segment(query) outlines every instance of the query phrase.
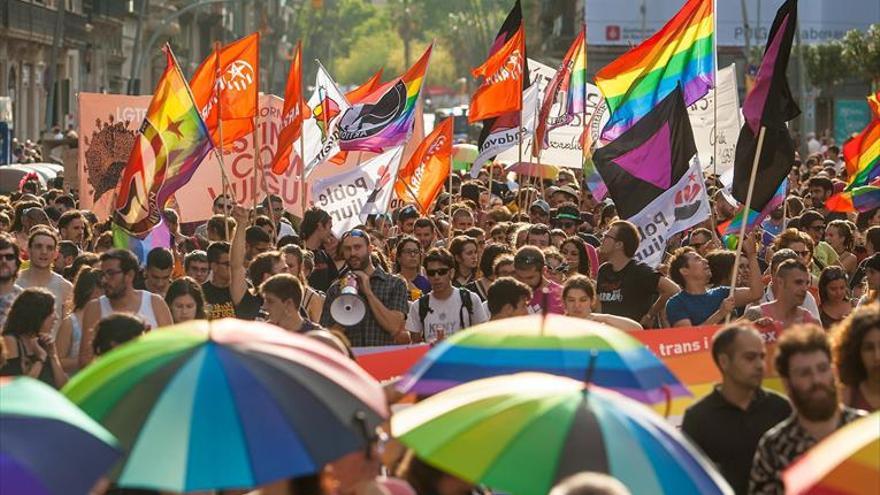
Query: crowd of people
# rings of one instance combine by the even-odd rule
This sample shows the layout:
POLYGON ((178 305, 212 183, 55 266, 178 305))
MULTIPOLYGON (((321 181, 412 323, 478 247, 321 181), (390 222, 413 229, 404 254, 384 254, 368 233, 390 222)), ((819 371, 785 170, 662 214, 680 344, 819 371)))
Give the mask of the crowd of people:
MULTIPOLYGON (((196 319, 234 318, 267 321, 289 331, 310 335, 350 356, 357 347, 437 342, 475 324, 522 315, 551 313, 600 322, 628 332, 729 323, 712 340, 712 356, 723 378, 716 388, 686 411, 681 430, 712 460, 737 493, 783 493, 779 473, 803 452, 841 426, 880 405, 880 210, 848 214, 825 210, 825 200, 841 188, 847 174, 835 147, 796 162, 789 177, 790 192, 784 203, 743 240, 739 260, 733 248, 737 239, 719 235, 715 227, 733 216, 736 209, 715 176, 705 178, 713 213, 703 224, 670 238, 662 265, 653 268, 635 259, 641 236, 635 225, 618 217, 612 201, 595 199, 578 171, 563 169, 554 181, 519 177, 519 189, 511 190, 499 167, 486 167, 474 181, 454 175, 427 215, 411 204, 369 218, 357 228, 338 233, 328 212, 312 206, 298 219, 285 209, 281 198, 270 195, 253 211, 224 194, 213 199, 213 216, 203 224, 182 226, 174 209, 165 211, 174 246, 151 249, 143 263, 129 250, 114 247, 110 224, 77 207, 78 198, 59 189, 42 190, 38 181, 26 181, 16 193, 0 197, 0 319, 2 342, 0 375, 29 375, 59 388, 95 358, 146 332, 196 319), (779 335, 773 362, 787 395, 762 388, 767 359, 764 341, 758 328, 779 335), (357 322, 339 321, 332 304, 350 287, 356 287, 366 312, 357 322)), ((480 489, 433 468, 409 453, 380 463, 368 458, 355 470, 343 461, 325 469, 337 478, 337 493, 349 493, 362 478, 349 479, 349 469, 374 478, 380 471, 396 473, 419 493, 465 494, 480 489)), ((622 493, 623 487, 587 476, 558 487, 553 494, 578 493, 578 486, 599 483, 607 493, 622 493)), ((328 493, 320 484, 296 479, 283 493, 328 493)), ((387 484, 378 493, 404 493, 387 484)))

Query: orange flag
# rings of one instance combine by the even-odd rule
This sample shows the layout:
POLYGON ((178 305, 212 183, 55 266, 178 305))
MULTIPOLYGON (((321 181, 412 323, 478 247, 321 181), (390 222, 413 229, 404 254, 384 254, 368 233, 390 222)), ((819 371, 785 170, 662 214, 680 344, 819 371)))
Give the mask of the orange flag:
POLYGON ((273 173, 280 175, 285 173, 290 164, 290 156, 292 148, 302 132, 304 113, 309 110, 302 97, 302 76, 301 65, 302 51, 301 42, 298 42, 295 55, 292 61, 285 90, 285 95, 281 122, 282 128, 279 135, 277 148, 271 163, 271 169, 273 173))
POLYGON ((359 102, 371 93, 381 85, 381 78, 383 71, 381 67, 370 79, 360 86, 346 93, 346 98, 351 105, 359 102))
POLYGON ((415 202, 424 215, 428 214, 428 209, 438 195, 450 173, 452 149, 453 125, 453 117, 448 117, 427 136, 420 144, 406 165, 399 170, 397 182, 395 188, 397 195, 406 202, 415 202))
POLYGON ((207 57, 196 70, 190 82, 194 100, 211 134, 214 143, 219 147, 220 141, 219 130, 221 120, 223 129, 223 147, 229 149, 236 140, 253 132, 258 100, 259 44, 259 33, 254 33, 225 46, 207 57))
POLYGON ((482 86, 476 91, 471 100, 468 117, 469 123, 499 116, 508 113, 521 111, 522 104, 521 97, 523 84, 525 57, 524 30, 521 24, 516 33, 505 43, 503 47, 491 55, 484 64, 472 71, 474 77, 482 76, 484 80, 482 86))

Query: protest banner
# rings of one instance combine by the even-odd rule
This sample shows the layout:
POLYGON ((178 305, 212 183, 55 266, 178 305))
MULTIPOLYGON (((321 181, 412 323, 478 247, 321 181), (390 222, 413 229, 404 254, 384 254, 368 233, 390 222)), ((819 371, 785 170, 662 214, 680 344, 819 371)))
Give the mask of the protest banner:
MULTIPOLYGON (((675 398, 671 401, 668 419, 678 425, 685 409, 709 393, 714 385, 720 382, 721 377, 711 355, 711 338, 721 326, 707 326, 672 328, 628 333, 643 343, 666 365, 691 392, 692 396, 675 398)), ((354 349, 358 364, 379 381, 386 381, 403 375, 432 348, 428 343, 419 345, 358 348, 354 349)), ((782 384, 772 364, 776 346, 777 332, 773 329, 759 328, 766 347, 766 368, 763 386, 782 393, 782 384)), ((653 408, 660 414, 666 414, 667 404, 658 404, 653 408)))
MULTIPOLYGON (((91 210, 102 220, 108 217, 113 194, 134 143, 136 135, 150 101, 151 95, 134 96, 87 93, 79 93, 80 118, 79 149, 79 188, 82 208, 91 210)), ((211 152, 188 183, 174 196, 182 223, 203 221, 210 217, 213 199, 222 192, 222 185, 220 167, 216 154, 211 152)), ((258 202, 265 197, 263 179, 253 174, 254 158, 253 134, 249 134, 226 147, 224 162, 229 177, 231 190, 241 204, 252 205, 255 188, 258 202)), ((262 94, 260 98, 260 133, 259 138, 262 164, 269 164, 277 145, 283 101, 276 96, 262 94)), ((284 175, 276 176, 264 165, 265 188, 282 198, 286 209, 296 215, 301 215, 300 159, 284 175)), ((320 179, 326 173, 338 173, 338 169, 315 174, 312 179, 320 179)))
POLYGON ((718 70, 716 77, 716 88, 687 108, 700 161, 705 172, 721 174, 733 167, 736 144, 741 126, 741 122, 736 79, 736 68, 734 64, 718 70), (717 154, 718 164, 713 166, 713 157, 717 154), (718 102, 716 111, 714 101, 717 94, 718 102), (717 135, 717 146, 713 143, 717 135))

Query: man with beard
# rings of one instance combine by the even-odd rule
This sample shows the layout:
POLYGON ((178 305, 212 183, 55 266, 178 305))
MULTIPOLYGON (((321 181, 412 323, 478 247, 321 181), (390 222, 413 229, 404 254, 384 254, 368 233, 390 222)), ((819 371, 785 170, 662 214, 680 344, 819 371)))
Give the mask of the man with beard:
POLYGON ((30 258, 30 266, 21 272, 18 278, 18 285, 23 289, 34 287, 40 287, 46 289, 53 294, 55 301, 56 322, 52 327, 53 336, 57 331, 58 327, 64 316, 64 305, 71 297, 73 285, 62 276, 52 270, 52 266, 58 254, 58 247, 59 239, 57 235, 51 228, 41 226, 31 230, 28 240, 28 250, 30 258))
POLYGON ((785 228, 784 205, 780 204, 779 206, 771 211, 769 215, 761 224, 761 229, 763 232, 762 244, 769 245, 785 228))
POLYGON ((359 229, 354 229, 343 234, 341 242, 342 250, 348 270, 357 278, 358 291, 366 308, 366 313, 361 321, 353 325, 345 326, 335 321, 330 311, 334 301, 340 294, 342 286, 347 283, 347 276, 335 281, 328 289, 320 322, 323 327, 343 331, 354 347, 367 346, 378 346, 395 344, 398 337, 404 344, 408 339, 404 329, 405 315, 408 309, 409 292, 405 282, 374 265, 371 256, 371 243, 367 233, 359 229))
POLYGON ((20 286, 15 283, 17 278, 20 265, 20 252, 14 238, 4 233, 0 235, 0 329, 5 323, 6 317, 12 304, 15 299, 23 290, 20 286))
POLYGON ((169 308, 161 297, 147 291, 134 289, 133 285, 139 266, 137 258, 130 251, 123 249, 110 249, 100 255, 100 282, 105 295, 88 303, 83 311, 82 329, 83 333, 79 356, 80 368, 85 367, 93 358, 92 340, 94 336, 94 328, 101 319, 113 313, 122 313, 135 314, 142 318, 151 330, 173 324, 169 308))
POLYGON ((84 215, 78 210, 71 210, 63 213, 59 218, 57 222, 57 227, 60 234, 61 240, 66 240, 72 242, 79 247, 83 247, 86 236, 86 220, 84 215))
POLYGON ((721 384, 716 386, 711 393, 686 410, 683 418, 682 431, 701 448, 714 463, 737 494, 747 494, 749 475, 758 441, 765 432, 791 414, 791 408, 787 400, 779 394, 761 387, 765 372, 765 347, 761 335, 753 328, 747 325, 733 324, 719 330, 712 338, 712 357, 722 376, 721 384))
POLYGON ((749 489, 750 494, 784 494, 784 487, 780 476, 782 471, 805 452, 838 429, 866 414, 864 411, 849 408, 840 403, 837 393, 837 385, 831 360, 831 348, 829 338, 821 327, 812 324, 796 326, 787 330, 778 341, 775 362, 775 366, 795 410, 794 414, 765 433, 760 439, 751 469, 749 489))

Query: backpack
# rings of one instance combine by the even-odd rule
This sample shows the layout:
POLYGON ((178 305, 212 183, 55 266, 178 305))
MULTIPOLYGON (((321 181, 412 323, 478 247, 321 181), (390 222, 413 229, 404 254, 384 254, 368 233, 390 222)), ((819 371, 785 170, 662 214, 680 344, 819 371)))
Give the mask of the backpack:
MULTIPOLYGON (((468 322, 471 323, 473 315, 473 302, 470 296, 472 292, 463 287, 459 287, 458 289, 461 301, 463 306, 459 309, 460 329, 466 328, 462 309, 466 309, 468 314, 468 322)), ((418 311, 419 317, 423 331, 425 331, 424 324, 426 316, 432 311, 429 305, 429 300, 430 294, 425 294, 418 299, 418 311)))

